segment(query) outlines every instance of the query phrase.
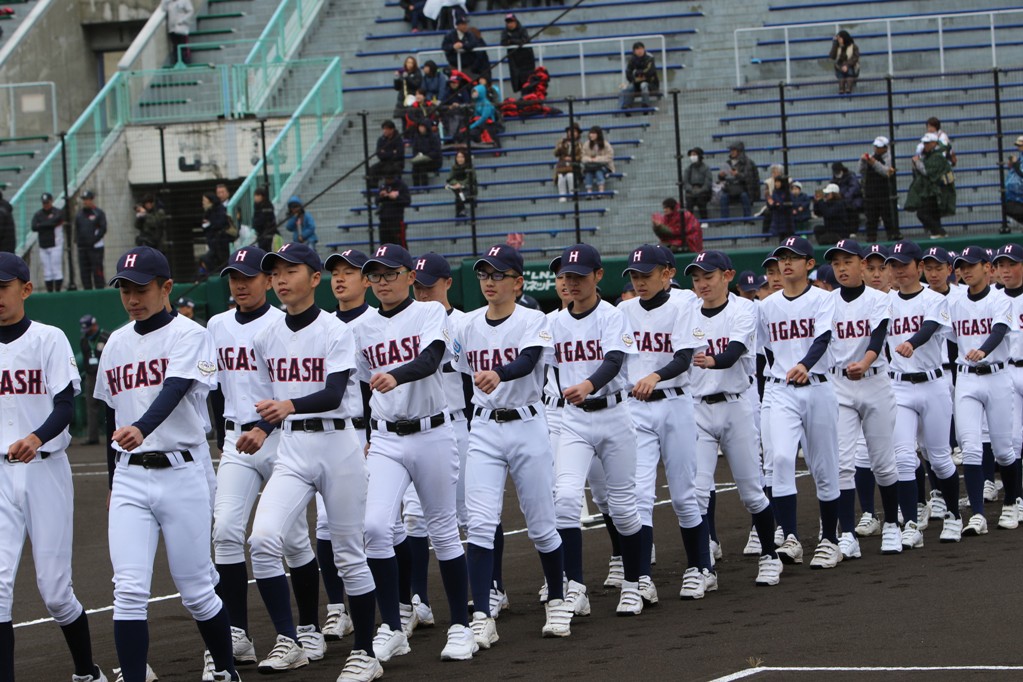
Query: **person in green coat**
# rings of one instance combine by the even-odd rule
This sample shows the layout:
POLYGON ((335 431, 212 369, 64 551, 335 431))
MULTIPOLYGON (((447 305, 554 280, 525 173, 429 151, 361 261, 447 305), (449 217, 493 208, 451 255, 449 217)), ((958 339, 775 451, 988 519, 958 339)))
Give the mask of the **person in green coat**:
POLYGON ((944 237, 946 233, 941 224, 941 217, 955 215, 956 205, 956 193, 952 168, 945 154, 946 148, 940 143, 937 134, 927 133, 921 140, 923 147, 922 153, 912 158, 914 174, 905 205, 906 211, 915 211, 918 218, 933 239, 944 237))

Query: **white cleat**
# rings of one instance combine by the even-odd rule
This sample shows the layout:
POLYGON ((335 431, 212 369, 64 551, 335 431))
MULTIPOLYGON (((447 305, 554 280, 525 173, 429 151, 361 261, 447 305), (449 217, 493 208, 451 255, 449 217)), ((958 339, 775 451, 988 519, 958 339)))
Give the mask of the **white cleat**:
POLYGON ((414 631, 418 625, 418 615, 412 605, 399 603, 399 613, 402 629, 407 638, 411 638, 414 631))
MULTIPOLYGON (((883 524, 882 532, 881 553, 886 555, 901 553, 903 548, 902 537, 900 530, 897 524, 887 522, 883 524)), ((910 521, 906 525, 914 524, 910 521)))
POLYGON ((844 559, 848 560, 861 558, 862 554, 857 538, 853 533, 849 532, 840 534, 838 541, 838 545, 844 559))
POLYGON ((431 605, 422 603, 419 595, 413 595, 412 600, 412 607, 416 615, 418 623, 417 628, 433 627, 435 623, 434 616, 431 605))
POLYGON ((924 538, 916 523, 909 521, 905 525, 901 533, 901 546, 906 549, 915 549, 923 547, 924 542, 924 538))
POLYGON ((617 616, 636 616, 641 614, 643 610, 643 599, 639 591, 639 583, 625 580, 622 583, 620 599, 616 609, 617 616))
POLYGON ((784 543, 786 539, 783 527, 779 525, 776 527, 774 537, 775 547, 781 547, 784 543))
POLYGON ((72 675, 72 682, 109 682, 103 671, 97 666, 95 666, 95 673, 93 674, 81 676, 77 675, 72 675))
MULTIPOLYGON (((158 682, 159 678, 149 664, 147 662, 144 682, 158 682)), ((114 668, 111 673, 115 675, 115 682, 124 682, 124 677, 121 668, 114 668)))
POLYGON ((951 455, 952 460, 955 466, 962 466, 963 462, 963 456, 961 448, 957 446, 958 447, 953 448, 951 455))
POLYGON ((226 671, 213 671, 211 674, 211 678, 212 682, 231 682, 235 681, 240 682, 240 675, 236 672, 236 677, 232 677, 231 672, 224 670, 226 671))
POLYGON ((655 544, 651 544, 651 557, 650 561, 651 565, 656 565, 656 548, 655 544))
POLYGON ((327 604, 327 616, 322 631, 325 640, 330 641, 338 641, 350 634, 354 631, 354 626, 350 616, 348 615, 344 604, 327 604))
POLYGON ((929 503, 917 503, 917 526, 922 532, 928 528, 930 519, 933 513, 929 503))
POLYGON ((937 490, 932 490, 930 494, 930 498, 931 516, 937 518, 942 518, 943 519, 947 511, 947 506, 941 492, 937 490))
POLYGON ((823 539, 816 548, 810 563, 810 569, 834 569, 842 560, 843 556, 839 547, 827 539, 823 539))
POLYGON ((456 661, 471 660, 473 656, 479 649, 478 645, 471 629, 460 624, 454 624, 448 629, 447 642, 441 653, 441 661, 456 661))
POLYGON ((1017 518, 1023 521, 1023 498, 1017 498, 1015 503, 1017 512, 1017 518))
POLYGON ((611 556, 609 563, 609 567, 608 574, 603 584, 607 588, 620 588, 624 577, 624 572, 622 560, 621 556, 611 556))
POLYGON ((946 512, 943 523, 943 527, 939 537, 939 542, 944 543, 956 543, 961 541, 963 530, 962 518, 956 518, 952 512, 946 512))
POLYGON ((510 604, 506 592, 499 590, 495 581, 491 587, 489 595, 489 603, 490 613, 494 619, 498 618, 501 611, 509 608, 510 604))
POLYGON ((994 481, 985 480, 983 490, 983 499, 987 502, 992 502, 997 501, 998 489, 994 481))
POLYGON ((649 576, 641 576, 638 583, 638 589, 645 605, 651 606, 658 603, 658 596, 656 588, 649 576))
POLYGON ((718 578, 716 572, 703 568, 702 573, 704 580, 704 589, 705 593, 717 591, 718 587, 718 578))
POLYGON ((403 631, 392 631, 388 624, 381 624, 373 640, 373 648, 378 661, 384 664, 396 656, 408 654, 411 650, 406 636, 403 631))
POLYGON ((759 536, 754 526, 750 530, 747 542, 742 552, 744 556, 758 556, 762 553, 762 548, 759 536))
POLYGON ((215 671, 215 664, 209 650, 205 650, 203 656, 203 672, 201 678, 201 682, 213 682, 215 671))
POLYGON ((542 637, 548 638, 557 637, 568 637, 571 633, 570 627, 573 613, 571 604, 563 600, 550 600, 545 605, 546 622, 542 629, 542 637))
POLYGON ((253 664, 257 662, 257 658, 254 646, 253 641, 243 629, 231 627, 232 645, 233 656, 235 665, 240 665, 253 664))
POLYGON ((758 567, 758 573, 754 584, 760 586, 771 586, 778 585, 780 581, 780 576, 783 570, 783 565, 780 559, 771 557, 770 555, 765 555, 759 558, 758 567))
POLYGON ((704 598, 706 589, 705 578, 700 569, 696 567, 690 567, 685 570, 681 589, 679 595, 680 599, 687 600, 694 600, 704 598))
POLYGON ((867 513, 863 513, 854 530, 855 534, 860 537, 867 537, 879 535, 881 532, 881 525, 878 519, 873 514, 867 513))
POLYGON ((795 536, 790 534, 785 538, 783 543, 778 546, 777 553, 781 561, 786 564, 799 564, 803 563, 803 549, 801 544, 795 536))
POLYGON ((378 659, 370 657, 365 650, 353 650, 347 659, 341 673, 337 678, 337 682, 369 682, 383 676, 383 669, 378 659))
POLYGON ((265 660, 258 663, 258 671, 263 674, 283 672, 300 668, 308 665, 309 660, 305 652, 298 642, 284 635, 277 635, 276 643, 265 660))
POLYGON ((493 618, 482 612, 477 611, 472 614, 472 619, 470 623, 470 629, 477 645, 482 649, 488 649, 500 639, 496 629, 496 624, 493 618))
POLYGON ((716 561, 721 560, 723 554, 720 543, 712 539, 710 541, 710 551, 712 558, 716 561))
POLYGON ((1019 519, 1017 509, 1015 503, 1011 503, 1003 506, 996 526, 1000 529, 1010 530, 1018 528, 1019 524, 1019 519))
POLYGON ((586 586, 574 581, 569 581, 565 593, 565 600, 572 608, 575 616, 589 616, 591 612, 590 603, 588 598, 586 586))
POLYGON ((314 661, 321 660, 324 656, 326 652, 326 643, 324 635, 316 629, 315 625, 299 625, 297 628, 298 641, 304 650, 309 661, 314 661))
POLYGON ((986 519, 982 514, 974 514, 963 529, 962 534, 964 536, 978 536, 988 533, 988 527, 986 519))

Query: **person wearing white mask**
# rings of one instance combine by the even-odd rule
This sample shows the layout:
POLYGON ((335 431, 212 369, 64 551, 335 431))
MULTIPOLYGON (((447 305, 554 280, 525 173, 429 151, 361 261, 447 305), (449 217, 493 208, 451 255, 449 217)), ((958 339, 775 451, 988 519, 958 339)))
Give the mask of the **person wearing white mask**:
POLYGON ((707 206, 711 198, 713 181, 710 169, 703 161, 704 151, 698 147, 688 150, 690 164, 685 170, 683 176, 685 199, 686 207, 697 214, 701 219, 708 219, 707 206))

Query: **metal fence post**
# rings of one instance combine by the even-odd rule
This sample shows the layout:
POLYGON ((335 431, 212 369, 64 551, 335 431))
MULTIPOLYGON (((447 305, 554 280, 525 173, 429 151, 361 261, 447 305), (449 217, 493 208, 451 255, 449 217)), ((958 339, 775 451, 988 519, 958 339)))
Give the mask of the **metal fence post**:
POLYGON ((1010 232, 1005 207, 1005 166, 1003 146, 1003 131, 1001 105, 1000 80, 999 68, 992 69, 994 91, 995 117, 997 139, 999 182, 999 202, 1001 218, 1001 225, 999 232, 1003 234, 1010 232))
POLYGON ((269 192, 269 172, 266 152, 267 148, 266 143, 266 131, 265 127, 267 119, 263 118, 260 121, 261 151, 263 166, 263 172, 264 184, 269 192))
MULTIPOLYGON (((896 159, 895 148, 896 144, 895 139, 894 109, 893 100, 893 77, 889 74, 886 78, 887 109, 890 164, 890 168, 895 168, 896 159)), ((889 201, 890 205, 888 215, 892 220, 895 234, 899 234, 898 189, 896 174, 892 174, 888 176, 889 194, 889 201)), ((886 222, 886 231, 888 226, 886 222)))
POLYGON ((683 207, 688 209, 684 189, 683 169, 681 139, 680 113, 679 110, 679 97, 680 91, 677 87, 669 90, 672 97, 674 130, 675 136, 676 181, 678 192, 679 200, 683 207))
POLYGON ((166 189, 167 181, 167 169, 166 162, 165 139, 165 130, 166 126, 157 126, 159 134, 160 153, 161 165, 162 183, 166 189))
MULTIPOLYGON (((469 216, 472 254, 478 254, 476 210, 477 196, 479 192, 479 179, 477 178, 475 194, 469 198, 469 216)), ((471 113, 467 120, 466 141, 466 157, 472 164, 475 170, 475 162, 472 157, 472 136, 468 126, 471 113)))
POLYGON ((789 153, 787 133, 787 122, 785 92, 785 83, 780 81, 778 85, 779 95, 780 119, 782 143, 783 163, 785 176, 788 176, 789 157, 789 153))
POLYGON ((368 241, 371 252, 375 247, 373 224, 373 200, 372 189, 370 184, 369 167, 370 155, 368 137, 368 111, 364 110, 358 113, 362 120, 362 137, 364 154, 365 186, 365 194, 368 236, 368 241))
POLYGON ((68 292, 77 290, 75 279, 75 268, 74 264, 72 238, 74 234, 72 227, 71 201, 68 189, 68 178, 66 148, 65 142, 66 132, 60 132, 61 142, 62 175, 64 199, 64 224, 63 229, 68 259, 68 292))
POLYGON ((565 99, 568 105, 569 121, 569 133, 572 173, 572 177, 575 237, 577 243, 582 243, 581 234, 581 224, 579 200, 579 186, 582 181, 582 177, 577 177, 576 168, 576 159, 578 146, 578 142, 574 133, 576 124, 574 116, 574 97, 569 96, 565 99))

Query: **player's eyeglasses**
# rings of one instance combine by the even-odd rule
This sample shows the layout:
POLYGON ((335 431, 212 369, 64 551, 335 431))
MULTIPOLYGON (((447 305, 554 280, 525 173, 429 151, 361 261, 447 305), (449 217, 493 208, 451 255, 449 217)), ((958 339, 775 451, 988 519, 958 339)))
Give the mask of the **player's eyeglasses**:
POLYGON ((782 263, 786 263, 800 261, 804 261, 808 260, 806 256, 791 253, 782 254, 777 256, 777 260, 782 263))
POLYGON ((389 271, 382 273, 372 273, 367 275, 367 279, 372 283, 378 283, 382 281, 389 282, 393 282, 402 274, 410 272, 409 270, 398 270, 394 271, 389 271))
POLYGON ((498 272, 488 273, 478 269, 476 272, 477 279, 481 281, 491 280, 497 282, 514 276, 514 275, 502 272, 498 272))

